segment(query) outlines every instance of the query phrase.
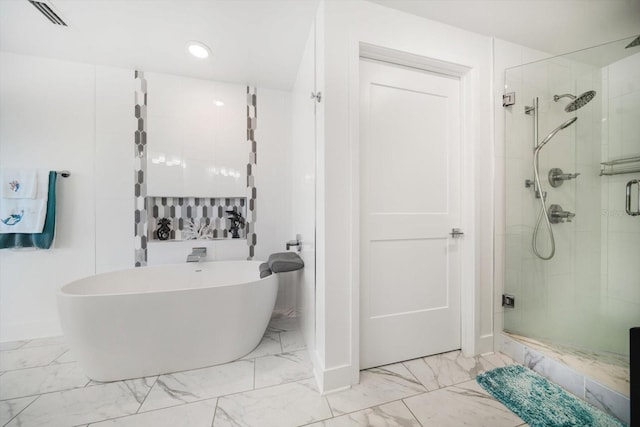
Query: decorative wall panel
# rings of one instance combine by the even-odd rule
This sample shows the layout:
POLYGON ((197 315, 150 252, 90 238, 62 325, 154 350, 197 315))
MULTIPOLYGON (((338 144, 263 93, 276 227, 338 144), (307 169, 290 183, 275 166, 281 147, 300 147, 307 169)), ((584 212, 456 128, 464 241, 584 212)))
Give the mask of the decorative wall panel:
POLYGON ((148 223, 146 198, 147 188, 146 178, 147 162, 147 152, 146 148, 147 140, 147 83, 143 72, 135 70, 135 105, 134 112, 137 123, 137 128, 134 134, 134 193, 135 201, 134 224, 134 230, 135 242, 134 246, 135 256, 135 267, 145 266, 147 263, 147 235, 148 223))
MULTIPOLYGON (((169 240, 188 240, 196 237, 195 233, 200 232, 199 238, 216 239, 232 239, 231 224, 227 211, 234 211, 246 219, 246 198, 205 198, 183 197, 147 197, 147 204, 149 211, 149 240, 159 240, 156 231, 158 227, 158 220, 165 218, 171 221, 169 240)), ((240 223, 239 238, 245 238, 245 225, 240 223)))
POLYGON ((246 224, 246 229, 247 243, 249 247, 249 260, 254 257, 257 240, 255 225, 257 218, 257 190, 255 180, 255 170, 257 162, 257 143, 255 137, 255 132, 257 128, 257 88, 249 86, 247 86, 247 140, 249 147, 249 160, 247 168, 248 210, 246 224))

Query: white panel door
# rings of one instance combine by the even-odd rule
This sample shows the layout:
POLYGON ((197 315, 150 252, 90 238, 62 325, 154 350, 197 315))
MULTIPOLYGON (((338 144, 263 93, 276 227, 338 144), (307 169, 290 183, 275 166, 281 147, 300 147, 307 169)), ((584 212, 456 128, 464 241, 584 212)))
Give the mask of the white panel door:
POLYGON ((360 63, 361 91, 360 139, 361 299, 360 368, 364 369, 460 348, 460 238, 454 238, 449 234, 452 228, 460 226, 460 80, 453 78, 363 59, 360 63))

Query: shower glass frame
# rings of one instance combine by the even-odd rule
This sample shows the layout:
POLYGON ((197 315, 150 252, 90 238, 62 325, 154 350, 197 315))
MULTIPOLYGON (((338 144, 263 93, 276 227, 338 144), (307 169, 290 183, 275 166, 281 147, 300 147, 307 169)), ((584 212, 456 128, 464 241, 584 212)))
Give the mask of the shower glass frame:
MULTIPOLYGON (((515 296, 515 308, 504 308, 504 331, 548 342, 602 352, 629 356, 628 329, 640 325, 640 216, 628 216, 625 211, 625 185, 627 181, 640 178, 640 172, 601 176, 602 163, 640 155, 640 72, 640 47, 624 49, 634 37, 511 68, 505 69, 505 92, 515 92, 518 103, 505 109, 505 166, 504 293, 515 296), (540 135, 545 135, 575 115, 577 122, 555 135, 539 154, 541 192, 547 192, 547 205, 558 204, 563 210, 576 214, 573 220, 552 224, 556 242, 556 254, 549 260, 538 259, 532 251, 532 236, 540 206, 533 185, 525 187, 525 181, 533 180, 534 115, 525 113, 525 106, 531 106, 535 98, 539 99, 537 111, 540 135), (554 99, 554 95, 571 94, 577 96, 593 89, 597 94, 588 104, 571 113, 565 111, 569 98, 554 99), (551 168, 561 168, 565 174, 580 173, 577 178, 564 181, 559 187, 552 187, 547 177, 551 168)), ((542 230, 538 241, 543 253, 549 253, 550 247, 546 230, 542 230)))

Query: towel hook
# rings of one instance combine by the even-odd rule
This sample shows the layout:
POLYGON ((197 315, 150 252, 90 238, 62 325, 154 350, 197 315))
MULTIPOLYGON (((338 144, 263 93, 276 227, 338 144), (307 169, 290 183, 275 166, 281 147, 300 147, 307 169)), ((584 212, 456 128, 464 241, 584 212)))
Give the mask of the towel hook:
POLYGON ((66 170, 61 170, 63 171, 56 171, 56 173, 60 175, 64 178, 66 178, 70 176, 71 175, 70 171, 66 170))

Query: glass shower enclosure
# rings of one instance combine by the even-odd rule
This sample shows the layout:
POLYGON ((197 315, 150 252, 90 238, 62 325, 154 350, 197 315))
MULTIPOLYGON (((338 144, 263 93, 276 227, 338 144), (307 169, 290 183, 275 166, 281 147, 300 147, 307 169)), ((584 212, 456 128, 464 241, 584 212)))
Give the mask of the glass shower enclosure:
POLYGON ((640 46, 632 46, 634 38, 630 38, 505 70, 506 92, 516 92, 518 104, 505 109, 506 161, 506 226, 505 293, 515 298, 515 306, 504 311, 504 332, 538 340, 561 349, 572 348, 624 364, 629 354, 629 328, 640 325, 640 114, 640 46))

